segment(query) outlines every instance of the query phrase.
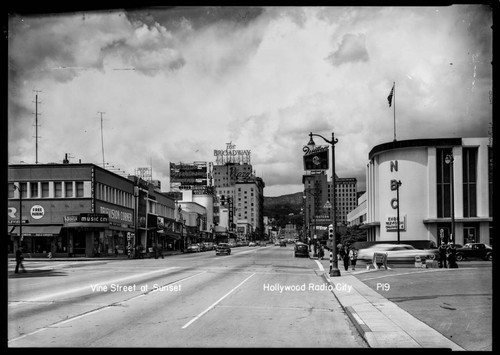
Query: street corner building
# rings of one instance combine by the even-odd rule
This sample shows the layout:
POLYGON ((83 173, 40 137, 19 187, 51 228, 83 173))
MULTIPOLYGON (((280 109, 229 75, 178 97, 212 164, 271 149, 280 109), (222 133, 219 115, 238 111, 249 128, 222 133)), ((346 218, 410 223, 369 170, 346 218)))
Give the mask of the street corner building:
POLYGON ((493 148, 490 138, 445 138, 441 139, 419 139, 395 141, 375 146, 369 153, 369 160, 366 170, 366 216, 360 227, 367 229, 367 241, 393 242, 421 241, 423 246, 439 245, 442 241, 460 244, 479 242, 492 245, 493 232, 492 209, 493 181, 493 148))
POLYGON ((55 257, 74 256, 91 257, 111 255, 133 256, 136 245, 142 245, 147 252, 155 245, 161 246, 163 250, 178 250, 183 248, 183 236, 186 232, 175 218, 176 208, 174 199, 159 191, 153 184, 135 176, 123 177, 93 164, 53 163, 55 164, 28 164, 8 165, 8 254, 12 255, 22 245, 24 253, 34 257, 46 257, 50 255, 55 257))

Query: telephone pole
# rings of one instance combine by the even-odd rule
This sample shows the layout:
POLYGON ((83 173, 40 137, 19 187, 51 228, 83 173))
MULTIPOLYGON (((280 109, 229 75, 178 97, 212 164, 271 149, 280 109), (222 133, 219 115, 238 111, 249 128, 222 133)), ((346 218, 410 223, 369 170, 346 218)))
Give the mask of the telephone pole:
POLYGON ((100 119, 101 125, 101 140, 102 152, 103 168, 105 168, 105 162, 104 151, 103 134, 103 117, 102 115, 106 113, 104 112, 97 112, 101 115, 100 119))
MULTIPOLYGON (((36 158, 35 163, 38 164, 38 138, 40 138, 38 135, 38 115, 39 117, 38 108, 38 94, 35 94, 35 142, 36 158)), ((39 90, 32 90, 37 93, 42 91, 39 90)))

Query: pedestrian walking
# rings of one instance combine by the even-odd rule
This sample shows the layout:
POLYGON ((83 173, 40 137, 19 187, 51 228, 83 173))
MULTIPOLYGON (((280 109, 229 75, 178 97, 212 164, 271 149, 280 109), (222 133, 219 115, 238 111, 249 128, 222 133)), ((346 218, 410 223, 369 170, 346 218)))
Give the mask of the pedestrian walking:
POLYGON ((448 267, 451 268, 458 268, 458 264, 456 262, 456 248, 453 242, 450 242, 448 248, 448 267))
POLYGON ((324 249, 322 245, 320 243, 318 251, 318 258, 322 260, 324 256, 324 249))
POLYGON ((154 258, 157 259, 158 259, 158 248, 156 244, 153 245, 154 258))
POLYGON ((350 262, 352 266, 352 269, 354 272, 356 264, 357 260, 357 250, 355 248, 351 248, 349 252, 349 256, 350 262))
POLYGON ((19 247, 16 252, 16 262, 15 273, 17 273, 19 272, 19 268, 20 266, 25 274, 26 270, 23 264, 24 256, 23 257, 22 247, 19 247))
POLYGON ((115 251, 114 249, 115 257, 118 257, 118 249, 116 245, 115 247, 115 251))
POLYGON ((350 262, 349 255, 349 250, 347 244, 343 249, 343 254, 342 254, 345 271, 348 271, 349 265, 349 260, 350 262))
POLYGON ((439 257, 439 267, 442 268, 447 268, 447 247, 444 242, 441 242, 441 244, 439 248, 438 247, 439 257))

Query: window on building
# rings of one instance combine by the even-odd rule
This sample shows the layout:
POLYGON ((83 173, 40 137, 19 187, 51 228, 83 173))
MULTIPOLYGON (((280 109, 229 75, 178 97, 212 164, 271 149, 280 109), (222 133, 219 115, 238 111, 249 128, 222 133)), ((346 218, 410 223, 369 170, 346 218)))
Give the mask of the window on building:
POLYGON ((15 185, 13 184, 15 183, 9 183, 8 186, 9 184, 8 194, 8 198, 14 198, 14 192, 16 189, 15 185))
POLYGON ((463 151, 463 213, 464 217, 477 217, 477 211, 476 207, 477 203, 476 199, 477 195, 476 193, 477 177, 476 173, 477 169, 477 148, 464 148, 463 151))
POLYGON ((39 196, 38 187, 38 183, 36 182, 30 184, 30 193, 31 193, 30 197, 33 198, 38 198, 39 196))
POLYGON ((22 192, 21 196, 23 197, 21 198, 27 198, 27 183, 19 183, 19 186, 22 192))
POLYGON ((65 182, 65 197, 73 197, 73 186, 72 182, 65 182))
POLYGON ((437 217, 442 218, 451 217, 451 164, 446 164, 445 159, 446 155, 453 153, 450 147, 445 149, 437 149, 436 169, 437 177, 436 175, 437 190, 437 217))
POLYGON ((49 183, 47 182, 42 182, 41 185, 41 196, 42 198, 46 198, 49 197, 49 183))
POLYGON ((76 181, 76 197, 83 197, 84 195, 84 186, 83 182, 78 181, 77 183, 76 181))
POLYGON ((58 181, 54 182, 54 197, 62 197, 62 182, 58 181))

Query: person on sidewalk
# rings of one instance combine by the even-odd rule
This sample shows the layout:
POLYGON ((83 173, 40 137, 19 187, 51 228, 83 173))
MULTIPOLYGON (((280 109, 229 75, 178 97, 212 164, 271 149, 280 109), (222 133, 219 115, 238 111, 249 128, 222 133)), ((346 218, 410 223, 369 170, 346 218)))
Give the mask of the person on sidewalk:
POLYGON ((347 245, 345 246, 344 246, 342 255, 343 259, 343 260, 345 271, 348 271, 350 258, 349 257, 349 249, 347 245))
POLYGON ((458 264, 456 262, 456 248, 453 242, 450 242, 448 248, 448 267, 451 268, 458 268, 458 264))
POLYGON ((354 272, 356 264, 357 260, 357 250, 355 248, 351 248, 349 252, 349 256, 350 262, 352 266, 352 269, 354 272))
POLYGON ((19 271, 19 267, 21 267, 23 272, 25 273, 27 272, 23 264, 24 256, 23 257, 22 247, 19 247, 16 252, 16 262, 15 273, 18 273, 19 271))
POLYGON ((447 261, 447 248, 444 242, 444 240, 441 244, 438 249, 439 255, 439 268, 447 268, 446 259, 447 261))
POLYGON ((322 260, 324 256, 324 249, 322 244, 319 244, 318 251, 318 259, 322 260))

